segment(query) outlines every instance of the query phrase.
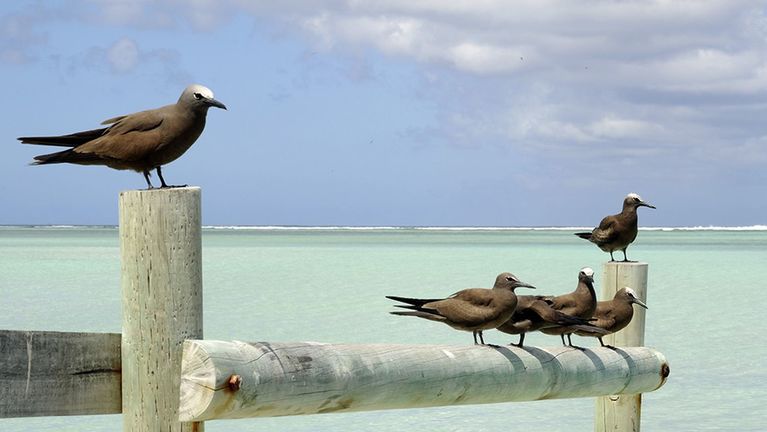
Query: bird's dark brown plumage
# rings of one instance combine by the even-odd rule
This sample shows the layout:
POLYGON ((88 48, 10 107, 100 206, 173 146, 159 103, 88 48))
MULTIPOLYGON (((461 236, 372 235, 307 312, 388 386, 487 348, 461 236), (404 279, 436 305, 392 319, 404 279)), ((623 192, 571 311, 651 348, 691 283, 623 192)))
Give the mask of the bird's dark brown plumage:
POLYGON ((227 109, 222 103, 214 99, 211 90, 199 85, 191 85, 184 90, 176 104, 168 105, 160 108, 112 118, 103 122, 108 127, 59 136, 37 137, 22 137, 18 138, 23 144, 29 144, 71 147, 70 149, 54 153, 36 156, 33 164, 40 165, 62 163, 69 163, 85 165, 103 165, 116 169, 124 170, 128 169, 143 173, 149 188, 153 188, 149 178, 151 170, 156 170, 163 187, 169 187, 163 179, 161 167, 180 157, 197 139, 204 129, 207 112, 211 106, 227 109))
POLYGON ((655 207, 643 201, 637 194, 631 193, 625 197, 621 213, 603 218, 599 225, 590 232, 575 233, 577 236, 590 241, 598 246, 602 250, 610 253, 611 261, 614 261, 613 252, 619 250, 623 252, 624 256, 624 262, 629 262, 626 253, 627 247, 636 239, 638 231, 638 225, 637 208, 643 206, 655 209, 655 207))
POLYGON ((563 313, 553 308, 550 302, 546 302, 546 297, 538 296, 527 296, 518 296, 518 302, 515 311, 510 319, 505 323, 498 327, 497 330, 509 334, 517 334, 520 336, 517 344, 512 344, 522 348, 526 333, 540 330, 540 329, 558 326, 575 325, 588 325, 590 320, 576 317, 563 313))
POLYGON ((601 338, 605 335, 615 333, 624 328, 631 322, 634 313, 633 304, 636 304, 646 309, 647 307, 644 302, 637 297, 635 292, 630 287, 624 287, 616 292, 615 297, 611 300, 598 302, 596 309, 593 315, 594 320, 587 326, 573 326, 574 333, 580 336, 597 337, 602 347, 606 346, 601 338))
POLYGON ((414 316, 434 321, 442 322, 456 329, 473 332, 475 345, 479 336, 480 343, 484 344, 482 331, 495 328, 507 321, 513 313, 517 303, 517 298, 513 290, 519 287, 535 288, 533 286, 523 282, 510 273, 499 274, 492 289, 478 288, 464 289, 444 299, 420 299, 392 296, 385 297, 406 304, 395 306, 412 310, 390 312, 395 315, 414 316))
MULTIPOLYGON (((593 283, 594 271, 587 267, 580 270, 578 277, 578 285, 574 291, 563 295, 545 298, 545 301, 550 304, 552 308, 568 315, 583 319, 590 319, 596 309, 597 299, 593 283)), ((564 336, 568 336, 569 345, 573 346, 570 340, 571 328, 558 326, 554 327, 542 328, 540 331, 546 334, 553 335, 560 335, 562 339, 563 344, 565 344, 564 336)))

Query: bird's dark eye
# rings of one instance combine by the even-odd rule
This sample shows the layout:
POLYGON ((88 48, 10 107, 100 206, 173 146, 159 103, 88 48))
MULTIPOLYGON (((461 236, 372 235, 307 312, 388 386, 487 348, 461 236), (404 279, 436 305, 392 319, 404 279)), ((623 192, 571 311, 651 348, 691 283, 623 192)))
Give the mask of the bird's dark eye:
POLYGON ((199 100, 203 98, 203 96, 199 93, 194 93, 193 95, 196 100, 199 100))
POLYGON ((512 277, 506 277, 507 281, 514 281, 514 278, 512 277))

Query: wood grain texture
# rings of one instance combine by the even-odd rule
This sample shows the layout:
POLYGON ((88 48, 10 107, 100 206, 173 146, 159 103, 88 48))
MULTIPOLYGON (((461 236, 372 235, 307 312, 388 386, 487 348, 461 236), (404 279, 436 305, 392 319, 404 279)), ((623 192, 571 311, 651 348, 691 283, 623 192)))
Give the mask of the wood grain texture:
MULTIPOLYGON (((595 432, 639 432, 641 416, 641 394, 626 394, 600 397, 596 399, 595 420, 595 432)), ((635 291, 639 299, 645 302, 652 309, 652 305, 647 300, 648 263, 638 262, 630 263, 618 262, 609 262, 604 265, 603 272, 603 279, 600 300, 611 300, 617 291, 624 287, 630 287, 635 291)), ((615 333, 603 337, 604 343, 618 347, 636 347, 644 345, 645 322, 646 310, 634 305, 634 313, 631 323, 623 329, 615 333)))
POLYGON ((201 431, 203 425, 183 424, 178 422, 178 394, 182 347, 184 339, 202 337, 202 291, 201 256, 200 188, 175 188, 122 192, 120 196, 120 225, 122 305, 123 314, 122 355, 123 372, 122 378, 123 423, 125 432, 188 431, 201 431))
POLYGON ((108 333, 84 333, 0 330, 0 418, 17 417, 104 414, 121 413, 120 377, 121 373, 120 334, 108 333))
POLYGON ((304 343, 256 343, 191 340, 185 343, 180 396, 180 417, 183 421, 274 416, 489 403, 580 397, 653 391, 662 385, 661 371, 666 361, 663 355, 649 348, 579 350, 568 347, 543 348, 525 347, 394 345, 355 345, 304 343), (229 382, 237 382, 234 390, 229 382))

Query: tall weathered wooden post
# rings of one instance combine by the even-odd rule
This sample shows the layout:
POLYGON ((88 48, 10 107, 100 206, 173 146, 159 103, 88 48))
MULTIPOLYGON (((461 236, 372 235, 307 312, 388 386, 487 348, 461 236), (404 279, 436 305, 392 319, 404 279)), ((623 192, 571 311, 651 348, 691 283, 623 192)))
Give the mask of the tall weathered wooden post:
MULTIPOLYGON (((641 394, 600 396, 596 401, 595 432, 639 432, 640 428, 641 402, 641 394)), ((647 302, 647 284, 648 264, 639 262, 609 262, 604 265, 600 300, 611 300, 617 291, 624 287, 631 287, 640 299, 647 302)), ((630 324, 619 332, 606 336, 602 339, 607 344, 619 347, 635 347, 644 345, 645 319, 645 309, 634 305, 634 315, 630 324)))
POLYGON ((202 423, 182 423, 178 421, 179 386, 183 343, 185 339, 199 339, 203 337, 201 255, 201 219, 200 188, 160 189, 122 192, 119 197, 122 301, 123 324, 122 329, 122 407, 124 432, 171 432, 202 431, 202 423))

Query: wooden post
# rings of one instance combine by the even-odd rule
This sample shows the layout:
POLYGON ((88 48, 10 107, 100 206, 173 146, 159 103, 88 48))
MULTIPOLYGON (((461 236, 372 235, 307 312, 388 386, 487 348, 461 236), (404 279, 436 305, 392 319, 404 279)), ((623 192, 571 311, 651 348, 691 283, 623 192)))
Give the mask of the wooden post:
POLYGON ((178 421, 178 401, 183 340, 202 337, 201 217, 199 188, 172 188, 122 192, 119 197, 122 301, 123 324, 121 349, 122 353, 122 407, 124 432, 158 432, 202 431, 202 424, 183 424, 178 421))
MULTIPOLYGON (((641 404, 641 393, 634 394, 614 395, 596 398, 595 432, 640 432, 641 404)), ((604 265, 600 300, 611 300, 617 291, 625 286, 633 289, 639 298, 647 303, 647 284, 648 264, 639 262, 609 262, 604 265)), ((628 326, 617 333, 605 336, 603 340, 607 344, 619 347, 635 347, 644 345, 645 317, 645 309, 634 305, 634 314, 631 322, 628 326)))
POLYGON ((584 351, 567 347, 541 348, 528 346, 521 348, 516 347, 367 344, 363 345, 327 344, 304 342, 282 343, 256 343, 198 340, 185 342, 181 376, 180 417, 184 421, 277 416, 490 403, 581 397, 654 391, 664 383, 665 357, 657 351, 642 347, 621 349, 597 348, 584 351))

